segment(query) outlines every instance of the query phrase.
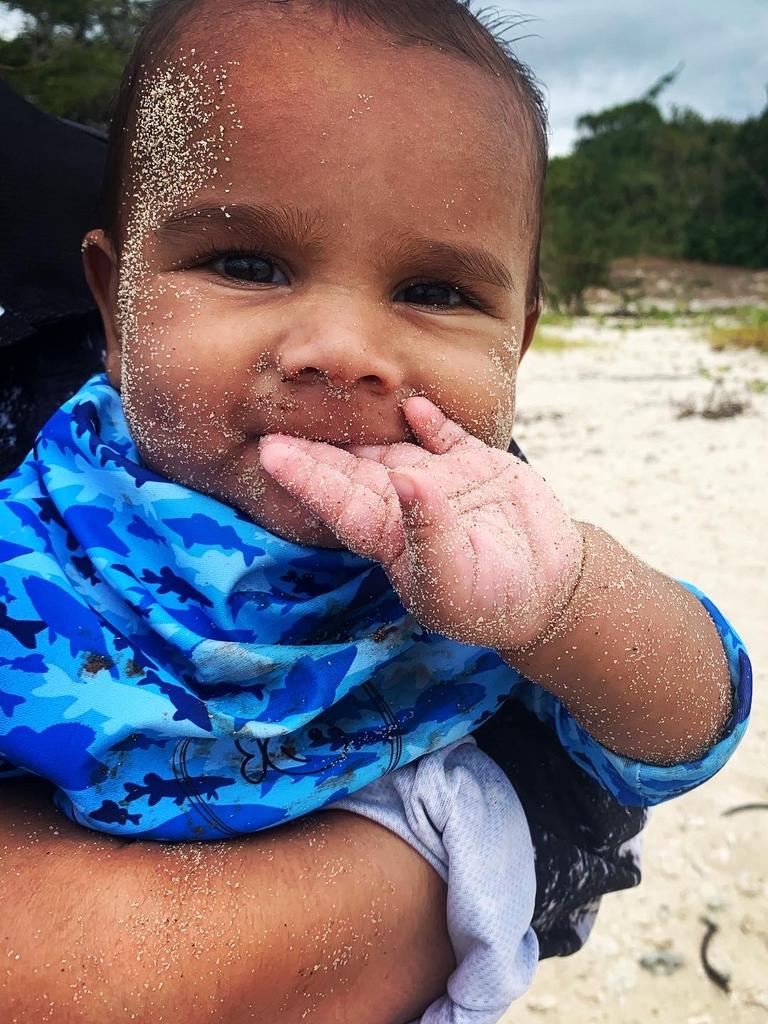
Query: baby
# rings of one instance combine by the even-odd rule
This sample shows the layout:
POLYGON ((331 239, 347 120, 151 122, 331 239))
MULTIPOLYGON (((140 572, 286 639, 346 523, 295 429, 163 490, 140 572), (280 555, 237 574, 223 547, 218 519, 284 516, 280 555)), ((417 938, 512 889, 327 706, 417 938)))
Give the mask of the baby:
POLYGON ((494 1007, 522 991, 536 958, 530 923, 532 852, 512 787, 465 736, 512 696, 551 724, 576 762, 627 804, 652 804, 692 788, 719 770, 743 734, 749 707, 749 665, 739 639, 703 595, 648 568, 597 527, 573 521, 545 481, 511 451, 517 368, 534 335, 539 309, 538 253, 546 137, 540 98, 527 71, 457 2, 237 2, 175 0, 157 6, 124 79, 111 135, 105 227, 85 239, 85 268, 105 324, 107 377, 94 378, 45 426, 29 459, 0 486, 0 763, 53 780, 60 808, 89 828, 154 839, 213 838, 258 830, 332 804, 377 818, 411 842, 447 876, 487 857, 485 874, 512 892, 477 927, 449 885, 449 922, 457 951, 497 935, 492 971, 517 973, 494 1007))

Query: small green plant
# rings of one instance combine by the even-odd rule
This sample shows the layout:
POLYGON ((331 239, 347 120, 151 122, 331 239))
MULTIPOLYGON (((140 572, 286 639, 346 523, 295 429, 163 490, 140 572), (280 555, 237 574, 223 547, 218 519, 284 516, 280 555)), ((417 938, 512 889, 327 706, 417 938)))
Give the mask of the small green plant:
POLYGON ((730 418, 741 415, 750 408, 750 400, 747 394, 734 390, 727 386, 722 378, 716 376, 713 380, 711 390, 702 398, 690 398, 680 402, 676 402, 678 419, 696 416, 706 419, 716 420, 730 418))
POLYGON ((574 315, 560 312, 548 309, 542 312, 539 321, 539 326, 571 326, 575 319, 574 315))
POLYGON ((713 326, 708 333, 708 339, 712 347, 718 351, 731 348, 744 349, 755 349, 768 355, 768 308, 750 307, 737 314, 738 323, 725 326, 713 326))
POLYGON ((559 334, 553 334, 548 331, 538 331, 534 339, 533 348, 541 351, 558 352, 582 348, 592 347, 593 343, 580 339, 571 339, 559 334))
POLYGON ((639 308, 636 315, 638 324, 662 324, 674 326, 681 320, 686 320, 690 317, 690 312, 687 308, 679 307, 672 309, 665 309, 651 304, 651 306, 639 308))

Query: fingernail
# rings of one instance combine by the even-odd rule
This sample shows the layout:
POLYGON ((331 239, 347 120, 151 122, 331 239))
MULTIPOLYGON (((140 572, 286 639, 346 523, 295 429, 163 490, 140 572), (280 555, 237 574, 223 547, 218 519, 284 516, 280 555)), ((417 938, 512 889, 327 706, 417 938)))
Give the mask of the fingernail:
POLYGON ((290 452, 291 446, 278 439, 274 439, 267 443, 260 443, 259 457, 261 465, 266 471, 271 473, 279 468, 283 462, 285 456, 290 452))
POLYGON ((416 494, 414 484, 410 478, 398 473, 390 472, 390 480, 400 500, 407 503, 415 500, 416 494))
POLYGON ((380 449, 376 446, 358 445, 351 444, 347 446, 343 446, 346 451, 358 457, 376 461, 378 461, 377 457, 380 449))
POLYGON ((259 440, 259 447, 262 448, 275 445, 276 444, 286 444, 285 439, 281 436, 277 434, 268 434, 262 436, 259 440))

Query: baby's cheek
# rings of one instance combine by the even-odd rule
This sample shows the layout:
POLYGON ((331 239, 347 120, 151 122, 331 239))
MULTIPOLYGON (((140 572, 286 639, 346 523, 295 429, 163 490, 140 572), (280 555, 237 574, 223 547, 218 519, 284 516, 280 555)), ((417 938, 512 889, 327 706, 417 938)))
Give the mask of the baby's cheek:
POLYGON ((211 469, 226 453, 221 430, 199 406, 198 402, 173 389, 158 388, 153 380, 149 385, 145 379, 131 381, 123 390, 123 403, 131 433, 148 465, 178 482, 199 485, 211 475, 211 469))
POLYGON ((489 354, 487 396, 489 401, 490 429, 489 437, 484 439, 488 444, 498 448, 506 449, 512 436, 515 412, 517 371, 519 364, 519 346, 516 333, 509 332, 492 345, 489 354))
POLYGON ((123 402, 131 431, 145 459, 150 465, 176 480, 187 483, 210 477, 232 443, 237 441, 227 422, 227 411, 235 399, 227 376, 212 360, 212 346, 206 345, 207 331, 215 329, 204 314, 202 295, 194 288, 180 288, 155 280, 143 291, 141 304, 133 321, 133 330, 124 337, 121 374, 123 402))
POLYGON ((512 434, 515 408, 516 348, 495 343, 487 349, 477 352, 461 361, 451 357, 435 374, 433 387, 427 396, 471 433, 493 447, 506 449, 512 434))
POLYGON ((241 442, 243 436, 227 422, 226 409, 231 406, 234 396, 226 387, 217 387, 214 392, 203 371, 198 369, 151 365, 138 360, 123 376, 122 394, 124 408, 131 432, 146 462, 155 469, 179 482, 208 490, 215 487, 217 477, 232 448, 241 442))

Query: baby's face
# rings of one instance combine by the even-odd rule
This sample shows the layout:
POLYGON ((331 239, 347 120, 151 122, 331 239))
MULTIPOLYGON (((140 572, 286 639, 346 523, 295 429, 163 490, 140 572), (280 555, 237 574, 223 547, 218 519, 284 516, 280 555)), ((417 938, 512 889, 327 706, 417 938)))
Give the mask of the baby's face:
POLYGON ((490 446, 506 447, 512 432, 516 367, 536 321, 525 300, 531 261, 532 203, 530 140, 512 100, 488 72, 422 46, 404 48, 354 25, 337 28, 322 14, 312 13, 311 28, 283 12, 265 14, 261 7, 257 26, 246 14, 232 19, 212 37, 191 28, 153 78, 133 136, 139 157, 130 189, 136 197, 127 215, 119 274, 104 270, 109 242, 95 232, 85 261, 108 328, 108 373, 122 393, 129 424, 145 460, 161 473, 231 504, 275 533, 305 543, 339 546, 334 536, 260 469, 257 444, 262 434, 280 432, 341 445, 389 443, 410 439, 400 404, 408 395, 424 395, 490 446))

